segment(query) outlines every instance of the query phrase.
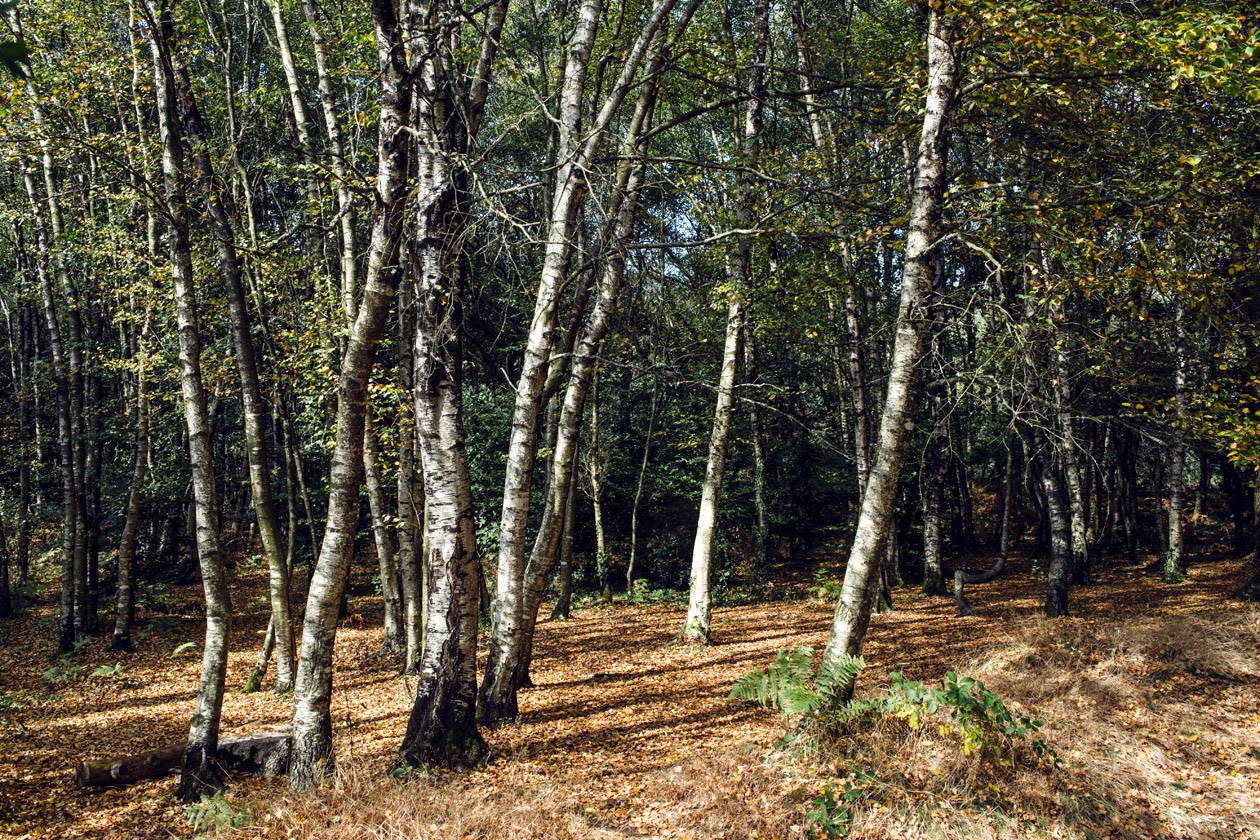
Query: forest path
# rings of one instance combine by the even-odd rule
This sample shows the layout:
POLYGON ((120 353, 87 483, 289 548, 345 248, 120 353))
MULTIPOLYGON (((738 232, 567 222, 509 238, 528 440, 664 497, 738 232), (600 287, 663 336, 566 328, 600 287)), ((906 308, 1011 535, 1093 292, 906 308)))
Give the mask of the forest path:
MULTIPOLYGON (((398 677, 396 660, 374 656, 380 644, 379 598, 355 598, 338 639, 333 716, 339 759, 355 779, 323 795, 318 805, 286 797, 282 780, 234 779, 228 802, 252 801, 255 814, 240 836, 465 836, 748 836, 749 826, 764 825, 763 836, 798 833, 802 808, 784 810, 782 797, 767 799, 770 781, 753 766, 784 730, 775 714, 726 699, 733 681, 770 661, 777 649, 824 644, 833 606, 801 599, 716 609, 713 624, 717 644, 700 648, 672 644, 686 609, 672 605, 586 607, 569 621, 540 623, 533 673, 537 687, 520 692, 521 720, 485 733, 495 758, 458 780, 445 776, 404 788, 384 781, 409 713, 411 681, 398 677), (352 798, 391 787, 429 809, 423 817, 352 798), (368 831, 373 820, 390 822, 397 834, 368 831), (347 801, 350 813, 333 815, 347 801)), ((47 596, 0 633, 0 837, 192 837, 184 810, 169 799, 174 778, 157 779, 121 790, 76 791, 69 770, 78 758, 131 754, 182 740, 198 677, 199 646, 178 652, 185 642, 200 639, 197 586, 151 593, 137 626, 148 627, 134 654, 107 653, 104 638, 92 641, 55 674, 47 674, 50 600, 47 596), (117 676, 89 676, 97 666, 122 665, 117 676)), ((1039 618, 1042 587, 1024 558, 1014 558, 1011 571, 998 582, 969 589, 976 617, 957 619, 951 599, 919 599, 910 588, 895 592, 897 612, 873 618, 861 691, 886 683, 889 670, 932 681, 1045 620, 1039 618)), ((1141 567, 1101 568, 1096 585, 1073 589, 1074 614, 1109 619, 1216 611, 1247 569, 1235 560, 1194 565, 1187 584, 1162 587, 1141 567)), ((290 698, 240 693, 266 626, 263 572, 243 572, 233 590, 237 610, 222 731, 228 735, 288 723, 290 698)))

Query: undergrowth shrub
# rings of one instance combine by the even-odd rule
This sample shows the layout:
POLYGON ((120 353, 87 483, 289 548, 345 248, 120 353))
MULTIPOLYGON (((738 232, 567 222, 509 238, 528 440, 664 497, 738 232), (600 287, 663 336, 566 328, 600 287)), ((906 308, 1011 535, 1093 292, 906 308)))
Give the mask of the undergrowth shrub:
MULTIPOLYGON (((865 664, 861 657, 845 656, 833 662, 825 661, 815 674, 810 647, 801 646, 791 653, 781 649, 768 669, 751 671, 734 684, 729 698, 748 700, 779 710, 787 717, 799 714, 809 719, 824 737, 838 735, 855 726, 869 725, 885 717, 903 721, 910 730, 918 730, 928 718, 945 716, 937 725, 940 735, 958 735, 964 757, 988 751, 998 758, 1010 751, 1011 742, 1036 734, 1043 724, 1025 715, 1013 715, 1000 696, 975 679, 949 671, 938 686, 927 686, 921 681, 909 681, 896 672, 890 673, 891 685, 882 695, 867 699, 854 699, 835 707, 829 702, 840 687, 851 684, 865 664)), ((1048 754, 1043 740, 1034 737, 1030 743, 1037 757, 1048 754)))
POLYGON ((249 824, 253 813, 249 806, 234 803, 223 798, 222 791, 216 791, 213 796, 202 795, 198 803, 187 805, 184 810, 185 816, 191 824, 193 830, 198 837, 207 837, 230 833, 249 824))

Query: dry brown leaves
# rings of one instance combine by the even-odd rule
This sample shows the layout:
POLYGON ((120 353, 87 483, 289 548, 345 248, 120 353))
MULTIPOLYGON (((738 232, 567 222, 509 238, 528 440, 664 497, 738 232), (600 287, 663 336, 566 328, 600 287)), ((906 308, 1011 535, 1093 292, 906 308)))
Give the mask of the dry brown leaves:
MULTIPOLYGON (((617 606, 579 610, 570 622, 540 625, 533 674, 537 687, 521 693, 521 720, 486 734, 495 758, 460 778, 442 774, 401 784, 386 776, 409 712, 409 681, 396 675, 397 662, 378 656, 380 604, 364 597, 350 607, 365 620, 339 632, 333 715, 341 770, 334 785, 312 798, 290 798, 281 780, 233 779, 227 800, 253 811, 242 837, 430 838, 806 837, 805 812, 824 771, 786 759, 769 748, 785 731, 775 713, 725 700, 733 680, 770 660, 777 649, 824 643, 832 605, 795 601, 717 610, 711 647, 669 646, 684 615, 678 608, 617 606)), ((1188 583, 1167 588, 1135 569, 1104 570, 1097 585, 1073 590, 1075 620, 1053 623, 1038 619, 1042 586, 1018 566, 1002 580, 969 593, 978 616, 958 620, 950 602, 897 593, 897 612, 873 619, 863 691, 884 683, 890 670, 934 682, 949 668, 978 672, 986 682, 1047 721, 1046 735, 1079 779, 1075 790, 1057 774, 1025 799, 1043 810, 1000 823, 977 819, 970 801, 927 784, 922 794, 871 793, 852 826, 855 836, 1136 837, 1255 836, 1260 779, 1260 697, 1255 676, 1255 611, 1226 605, 1225 596, 1247 572, 1241 563, 1220 561, 1193 567, 1188 583), (1130 802, 1104 819, 1074 821, 1072 795, 1130 802)), ((56 686, 43 685, 52 601, 46 598, 0 631, 0 696, 11 699, 0 715, 0 837, 185 837, 193 834, 167 778, 119 790, 81 792, 73 789, 69 770, 76 759, 138 752, 183 739, 196 687, 197 650, 170 657, 180 642, 200 640, 200 623, 185 619, 168 635, 149 633, 134 654, 110 654, 99 639, 80 652, 81 678, 56 686), (93 667, 121 663, 121 678, 88 678, 93 667)), ((239 577, 235 603, 249 606, 234 622, 224 733, 288 723, 289 698, 239 694, 266 626, 262 574, 239 577)), ((200 592, 192 586, 176 596, 192 601, 200 592)))

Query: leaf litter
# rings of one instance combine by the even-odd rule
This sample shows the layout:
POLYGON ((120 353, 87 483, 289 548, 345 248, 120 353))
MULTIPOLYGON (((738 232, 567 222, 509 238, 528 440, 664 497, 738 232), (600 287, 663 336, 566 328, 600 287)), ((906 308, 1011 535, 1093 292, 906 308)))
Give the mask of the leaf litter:
MULTIPOLYGON (((224 800, 248 820, 224 836, 336 838, 790 838, 811 836, 805 813, 824 785, 854 771, 852 766, 775 749, 785 730, 778 714, 726 698, 733 681, 770 661, 778 649, 824 645, 833 605, 798 599, 715 610, 713 646, 671 645, 684 615, 679 607, 614 605, 576 610, 569 622, 540 622, 532 673, 535 686, 520 692, 521 719, 485 732, 493 759, 468 774, 416 773, 403 784, 387 774, 406 724, 414 680, 398 676, 398 660, 380 656, 380 599, 351 598, 352 620, 338 632, 333 714, 339 770, 332 784, 313 797, 290 797, 283 779, 232 778, 224 800)), ((1005 791, 1002 803, 981 801, 942 766, 938 744, 899 736, 884 744, 874 735, 863 757, 881 781, 858 803, 848 830, 853 837, 1260 838, 1260 679, 1257 675, 1258 612, 1226 598, 1250 570, 1240 561, 1217 560, 1193 566, 1187 583, 1165 587, 1136 567, 1100 568, 1096 585, 1072 589, 1074 618, 1053 623, 1039 618, 1041 590, 1025 558, 1013 558, 1011 573, 971 593, 977 616, 959 619, 948 599, 919 599, 910 588, 894 592, 897 611, 873 618, 858 694, 876 691, 891 671, 932 682, 952 668, 977 674, 994 690, 1046 720, 1045 735, 1062 766, 989 784, 1005 791)), ((165 622, 139 640, 135 654, 106 652, 107 638, 93 639, 74 657, 85 669, 58 684, 40 679, 49 668, 53 599, 47 592, 0 632, 0 838, 193 837, 184 808, 172 800, 173 776, 112 790, 78 791, 70 775, 75 760, 139 753, 184 739, 200 667, 195 652, 170 657, 173 650, 202 636, 201 621, 189 617, 165 622), (113 676, 87 676, 99 665, 113 676)), ((233 584, 235 604, 252 606, 234 616, 222 733, 236 734, 288 724, 292 700, 265 692, 241 694, 266 628, 265 574, 243 571, 233 584)), ((195 601, 199 586, 175 590, 174 598, 195 601)))

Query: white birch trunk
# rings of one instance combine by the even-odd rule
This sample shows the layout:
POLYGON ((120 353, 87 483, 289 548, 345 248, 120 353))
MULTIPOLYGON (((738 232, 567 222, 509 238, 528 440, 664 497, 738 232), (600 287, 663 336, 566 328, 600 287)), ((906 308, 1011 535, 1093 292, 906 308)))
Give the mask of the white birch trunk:
POLYGON ((675 5, 677 0, 657 0, 625 59, 624 68, 583 136, 581 129, 586 76, 602 9, 602 0, 583 0, 574 34, 570 41, 559 106, 560 161, 548 224, 544 259, 515 400, 506 469, 492 633, 486 669, 479 694, 478 719, 489 726, 516 715, 515 677, 522 641, 521 625, 525 608, 524 575, 529 498, 536 453, 538 418, 556 328, 557 308, 565 279, 580 210, 586 193, 586 172, 599 151, 611 121, 634 82, 649 45, 675 5))
MULTIPOLYGON (((727 258, 727 277, 732 289, 728 305, 727 322, 716 405, 691 561, 688 610, 680 635, 682 639, 692 643, 707 644, 710 640, 711 610, 711 567, 731 418, 736 377, 744 333, 744 298, 751 283, 752 259, 751 244, 744 234, 727 258)), ((747 86, 748 99, 743 116, 743 136, 741 146, 742 168, 736 179, 735 217, 740 228, 748 230, 753 224, 755 196, 751 177, 747 172, 758 165, 764 104, 769 5, 768 0, 757 0, 753 14, 753 50, 747 86)))
POLYGON ((213 467, 210 418, 201 376, 201 344, 184 186, 184 163, 176 112, 175 72, 169 48, 175 43, 170 8, 151 0, 147 0, 146 9, 153 32, 152 45, 154 64, 170 257, 176 305, 181 390, 188 435, 195 515, 196 544, 206 603, 206 630, 199 687, 182 764, 177 796, 185 802, 195 802, 208 790, 221 787, 215 760, 226 673, 231 606, 226 571, 219 544, 218 505, 213 467))
MULTIPOLYGON (((957 104, 960 76, 954 27, 941 6, 930 9, 927 37, 928 81, 924 119, 911 193, 900 306, 877 447, 827 645, 823 654, 824 662, 836 663, 844 655, 859 655, 868 625, 897 490, 917 412, 920 371, 931 326, 927 304, 936 260, 940 259, 941 212, 947 181, 946 165, 951 118, 957 104)), ((832 703, 844 703, 852 696, 852 685, 838 686, 832 703)))
POLYGON ((487 748, 476 727, 476 655, 481 572, 477 549, 462 407, 462 299, 467 283, 468 261, 462 250, 471 200, 465 161, 480 124, 490 74, 507 8, 504 0, 488 10, 477 69, 469 80, 456 78, 449 51, 456 36, 446 28, 455 17, 446 3, 436 3, 411 22, 413 31, 421 34, 420 62, 412 68, 417 82, 418 180, 417 200, 418 290, 415 341, 415 417, 425 490, 426 624, 415 699, 397 763, 404 766, 470 767, 484 756, 487 748))
POLYGON ((310 583, 294 694, 293 745, 290 768, 290 790, 303 792, 319 784, 334 762, 330 709, 333 675, 332 660, 339 601, 346 582, 353 547, 363 473, 362 453, 368 380, 391 304, 399 282, 398 257, 406 198, 411 139, 406 130, 411 113, 412 81, 403 46, 403 33, 392 0, 373 0, 372 9, 381 81, 376 192, 363 299, 348 338, 339 381, 335 450, 332 458, 327 526, 310 583))
POLYGON ((1186 447, 1184 425, 1185 419, 1188 358, 1184 325, 1185 304, 1179 300, 1176 307, 1176 353, 1177 365, 1174 377, 1175 416, 1170 453, 1169 482, 1168 549, 1164 562, 1163 577, 1165 582, 1173 583, 1185 580, 1185 567, 1183 522, 1184 468, 1186 447))
POLYGON ((693 643, 706 644, 710 641, 711 607, 710 572, 730 424, 737 365, 741 350, 743 327, 743 300, 736 294, 730 299, 717 399, 691 562, 688 611, 681 633, 682 638, 693 643))

